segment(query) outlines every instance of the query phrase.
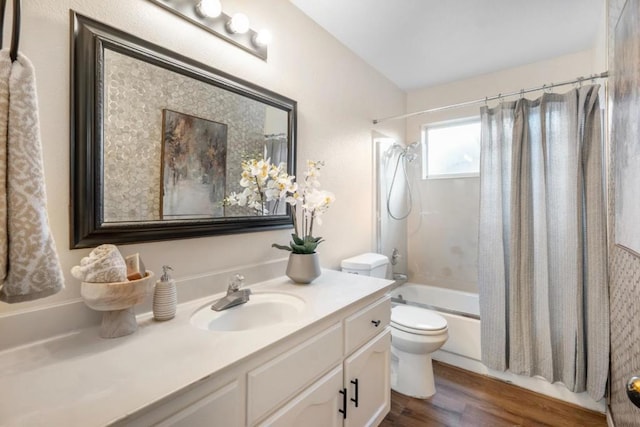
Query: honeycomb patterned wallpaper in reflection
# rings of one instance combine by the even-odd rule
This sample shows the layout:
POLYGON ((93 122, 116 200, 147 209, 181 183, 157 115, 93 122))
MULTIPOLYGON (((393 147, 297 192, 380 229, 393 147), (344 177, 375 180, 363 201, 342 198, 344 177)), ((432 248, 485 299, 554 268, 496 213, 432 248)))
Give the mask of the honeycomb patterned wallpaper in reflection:
MULTIPOLYGON (((226 193, 242 190, 239 184, 242 156, 262 152, 265 139, 265 104, 131 57, 106 49, 104 53, 104 75, 103 208, 104 222, 128 222, 160 220, 161 190, 162 110, 167 109, 228 125, 227 142, 227 156, 226 193)), ((253 215, 253 211, 245 208, 225 209, 225 216, 253 215)))

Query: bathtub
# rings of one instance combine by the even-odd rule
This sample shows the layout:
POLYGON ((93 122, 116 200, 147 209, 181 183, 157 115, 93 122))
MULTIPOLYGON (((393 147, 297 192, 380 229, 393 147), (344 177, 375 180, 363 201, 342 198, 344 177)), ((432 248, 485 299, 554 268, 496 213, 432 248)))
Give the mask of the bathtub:
POLYGON ((489 369, 481 362, 481 321, 479 313, 479 298, 476 294, 432 286, 407 282, 397 287, 391 292, 392 304, 405 304, 417 306, 429 309, 444 317, 447 321, 449 338, 442 348, 431 355, 433 359, 474 372, 485 375, 561 400, 603 413, 605 412, 605 404, 604 399, 596 402, 586 393, 573 393, 560 384, 552 384, 539 377, 526 377, 513 374, 508 371, 502 372, 489 369))
POLYGON ((436 312, 447 320, 449 338, 440 350, 433 354, 434 360, 441 360, 447 357, 441 353, 446 352, 477 361, 481 360, 479 301, 477 294, 407 282, 394 289, 391 294, 393 304, 407 304, 426 308, 436 312))

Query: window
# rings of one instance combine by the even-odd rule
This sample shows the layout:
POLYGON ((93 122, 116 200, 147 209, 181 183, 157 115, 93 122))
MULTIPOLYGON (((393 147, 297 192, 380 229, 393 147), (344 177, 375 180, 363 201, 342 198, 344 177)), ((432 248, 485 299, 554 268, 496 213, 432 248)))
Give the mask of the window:
POLYGON ((423 148, 423 179, 455 178, 464 177, 479 177, 480 145, 480 139, 481 131, 479 118, 460 121, 460 120, 424 126, 422 132, 423 148))

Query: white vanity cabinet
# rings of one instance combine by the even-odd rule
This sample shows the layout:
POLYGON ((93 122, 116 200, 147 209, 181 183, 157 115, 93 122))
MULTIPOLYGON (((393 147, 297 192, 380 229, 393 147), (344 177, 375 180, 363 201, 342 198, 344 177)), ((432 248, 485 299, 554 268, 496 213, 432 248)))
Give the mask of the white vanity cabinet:
POLYGON ((215 426, 346 427, 374 426, 379 424, 390 409, 390 297, 384 296, 373 301, 367 300, 326 318, 292 338, 275 344, 268 349, 254 355, 225 371, 203 380, 189 389, 169 397, 115 424, 123 426, 215 426))
POLYGON ((366 344, 345 360, 344 365, 344 383, 348 389, 347 412, 344 422, 344 427, 373 426, 378 425, 390 410, 390 351, 391 333, 388 329, 366 344))
MULTIPOLYGON (((257 425, 290 427, 305 426, 338 426, 353 427, 378 425, 390 410, 390 349, 391 335, 388 327, 391 307, 389 298, 385 297, 369 305, 344 319, 344 352, 339 344, 334 343, 333 347, 319 346, 312 349, 313 357, 304 357, 306 377, 311 377, 325 370, 318 368, 318 360, 328 360, 335 357, 335 349, 341 348, 341 356, 337 366, 294 397, 272 415, 257 425)), ((295 364, 289 364, 291 377, 280 377, 282 382, 299 384, 295 364)), ((274 361, 273 365, 281 365, 284 360, 290 361, 298 354, 295 349, 290 356, 282 355, 274 361)), ((322 337, 337 330, 337 325, 309 341, 314 344, 322 337)), ((252 400, 249 396, 248 401, 250 426, 252 418, 252 400)), ((260 368, 260 372, 271 371, 271 362, 260 368)), ((250 396, 253 387, 250 372, 248 388, 250 396)), ((299 346, 309 350, 312 346, 299 346)))
POLYGON ((339 391, 343 390, 343 370, 341 364, 313 384, 260 424, 260 426, 279 427, 301 426, 310 427, 343 427, 343 415, 339 412, 342 408, 344 403, 339 391))
POLYGON ((344 422, 345 427, 372 426, 378 425, 389 411, 390 407, 390 353, 391 335, 389 326, 391 311, 390 299, 386 297, 379 300, 357 312, 345 319, 345 342, 344 381, 347 392, 347 413, 344 422))
POLYGON ((210 426, 243 427, 245 423, 245 386, 242 376, 236 377, 234 372, 217 378, 206 379, 176 396, 172 396, 138 412, 134 415, 119 422, 110 424, 110 426, 142 427, 155 426, 161 427, 178 426, 201 427, 210 426))
MULTIPOLYGON (((38 427, 43 425, 60 426, 111 426, 144 427, 154 426, 219 427, 288 426, 351 427, 377 425, 389 410, 389 346, 390 301, 387 295, 394 283, 389 280, 323 269, 322 275, 309 285, 292 284, 286 276, 273 277, 251 285, 252 295, 264 294, 262 300, 295 300, 296 316, 279 319, 276 312, 272 319, 248 305, 235 308, 236 328, 225 330, 193 321, 194 315, 225 293, 211 295, 207 283, 219 283, 227 273, 199 277, 183 281, 181 295, 191 298, 179 303, 174 319, 166 322, 154 321, 151 311, 137 315, 138 331, 130 336, 111 340, 100 339, 97 324, 72 332, 0 351, 0 382, 2 389, 12 390, 0 399, 0 417, 2 426, 38 427), (241 327, 244 314, 254 316, 249 328, 241 327)), ((286 263, 261 264, 251 275, 270 277, 286 263)))

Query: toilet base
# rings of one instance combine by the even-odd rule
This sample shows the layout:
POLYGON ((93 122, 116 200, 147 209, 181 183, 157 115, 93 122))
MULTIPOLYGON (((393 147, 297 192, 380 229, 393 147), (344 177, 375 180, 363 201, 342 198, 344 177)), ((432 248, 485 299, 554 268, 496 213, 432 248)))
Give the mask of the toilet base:
POLYGON ((415 354, 403 352, 397 349, 392 347, 391 384, 391 388, 398 393, 412 397, 421 399, 425 399, 434 395, 436 391, 433 373, 431 354, 415 354))

